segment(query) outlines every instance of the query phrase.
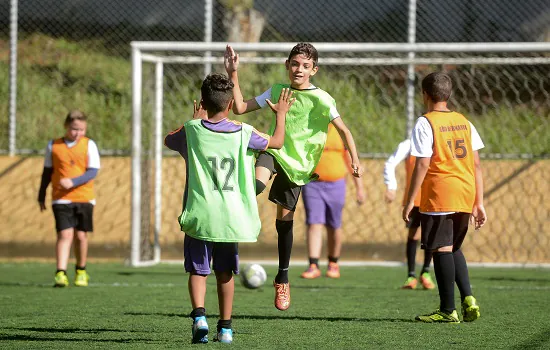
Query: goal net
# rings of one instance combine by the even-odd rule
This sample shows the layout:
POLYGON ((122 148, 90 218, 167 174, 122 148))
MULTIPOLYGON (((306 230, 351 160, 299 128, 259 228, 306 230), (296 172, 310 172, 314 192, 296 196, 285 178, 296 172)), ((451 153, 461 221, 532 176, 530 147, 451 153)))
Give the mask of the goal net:
MULTIPOLYGON (((363 180, 369 199, 360 209, 353 205, 353 187, 349 188, 344 215, 344 256, 365 260, 401 260, 404 235, 398 204, 388 207, 383 202, 382 171, 384 160, 409 133, 417 116, 423 112, 419 81, 430 71, 445 70, 452 76, 454 87, 450 105, 464 114, 474 123, 486 145, 481 155, 486 159, 486 204, 496 219, 472 238, 473 261, 522 263, 550 260, 544 246, 548 244, 550 234, 544 232, 548 201, 541 196, 550 189, 544 175, 548 171, 550 92, 550 43, 443 43, 421 44, 313 43, 319 52, 319 71, 312 80, 313 84, 327 91, 335 98, 338 110, 353 133, 366 170, 363 180), (501 247, 487 248, 494 234, 499 234, 501 247), (492 208, 511 221, 503 225, 492 208), (530 195, 528 203, 523 200, 530 195)), ((181 42, 132 42, 132 135, 131 266, 142 266, 183 258, 183 235, 176 220, 181 211, 185 176, 183 159, 163 146, 163 137, 193 117, 193 100, 200 100, 200 85, 208 72, 225 73, 222 57, 227 43, 181 42)), ((288 81, 284 63, 294 43, 233 43, 233 47, 240 55, 239 78, 245 100, 260 95, 273 84, 288 81)), ((257 245, 242 245, 240 252, 251 257, 276 258, 275 210, 264 195, 258 197, 263 228, 257 245)), ((261 131, 268 131, 271 115, 267 109, 237 117, 261 131)), ((295 257, 305 251, 303 211, 299 206, 295 220, 295 257)), ((399 170, 398 177, 402 191, 403 171, 399 170)))

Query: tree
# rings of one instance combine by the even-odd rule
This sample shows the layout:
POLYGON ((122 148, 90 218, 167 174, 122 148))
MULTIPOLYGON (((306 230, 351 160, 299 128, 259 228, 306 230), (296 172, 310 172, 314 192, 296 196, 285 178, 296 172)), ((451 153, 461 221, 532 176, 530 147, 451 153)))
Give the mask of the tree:
POLYGON ((223 20, 223 24, 226 30, 227 36, 227 41, 232 42, 259 42, 265 25, 265 16, 260 12, 253 8, 254 0, 220 0, 221 3, 225 9, 223 20))

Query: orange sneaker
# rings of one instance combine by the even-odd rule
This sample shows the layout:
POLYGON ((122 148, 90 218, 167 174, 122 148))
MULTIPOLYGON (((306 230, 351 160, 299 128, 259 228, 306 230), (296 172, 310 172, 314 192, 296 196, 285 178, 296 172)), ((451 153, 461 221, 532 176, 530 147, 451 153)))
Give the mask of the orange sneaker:
POLYGON ((416 278, 411 276, 412 277, 408 277, 408 278, 404 284, 403 284, 401 288, 404 289, 415 289, 417 285, 418 282, 416 278))
POLYGON ((338 263, 333 262, 329 262, 327 271, 326 272, 326 276, 330 278, 340 278, 340 271, 338 263))
POLYGON ((426 272, 422 274, 420 278, 420 281, 424 289, 430 290, 435 288, 435 285, 429 273, 427 272, 426 272))
POLYGON ((282 311, 284 311, 288 309, 290 305, 290 294, 289 283, 276 283, 274 280, 273 284, 275 288, 275 297, 274 304, 276 308, 282 311))
POLYGON ((317 265, 313 264, 310 264, 309 268, 301 274, 301 278, 308 279, 313 279, 317 278, 321 276, 321 272, 317 265))

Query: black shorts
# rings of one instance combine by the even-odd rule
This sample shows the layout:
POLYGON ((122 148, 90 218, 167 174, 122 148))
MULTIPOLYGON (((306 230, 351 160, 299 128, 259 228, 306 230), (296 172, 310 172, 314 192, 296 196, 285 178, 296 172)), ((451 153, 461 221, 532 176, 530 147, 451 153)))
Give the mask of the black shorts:
POLYGON ((421 223, 420 222, 420 216, 419 207, 416 207, 415 205, 411 211, 409 216, 409 220, 410 221, 406 222, 406 228, 416 228, 420 227, 421 223))
POLYGON ((53 204, 52 207, 56 223, 56 229, 58 232, 70 228, 74 228, 79 231, 93 232, 93 207, 95 206, 90 203, 71 203, 69 204, 53 204))
POLYGON ((292 183, 276 161, 273 156, 263 151, 258 157, 256 163, 256 167, 264 167, 270 170, 272 175, 276 174, 275 178, 273 181, 269 194, 269 200, 274 203, 280 205, 286 209, 293 211, 295 211, 301 192, 301 186, 292 183))
POLYGON ((457 213, 445 215, 434 215, 420 214, 421 226, 421 248, 431 250, 446 246, 453 246, 453 252, 458 250, 461 246, 468 230, 469 219, 470 215, 469 213, 457 212, 457 213))

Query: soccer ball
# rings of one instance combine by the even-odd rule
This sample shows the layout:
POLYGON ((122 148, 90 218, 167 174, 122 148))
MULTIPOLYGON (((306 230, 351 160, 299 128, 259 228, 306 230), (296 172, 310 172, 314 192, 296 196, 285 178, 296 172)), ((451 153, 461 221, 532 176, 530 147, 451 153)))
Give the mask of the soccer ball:
POLYGON ((241 281, 243 285, 247 288, 251 289, 255 289, 261 287, 266 281, 267 277, 266 273, 264 269, 261 265, 257 264, 251 264, 245 266, 240 272, 241 281))

